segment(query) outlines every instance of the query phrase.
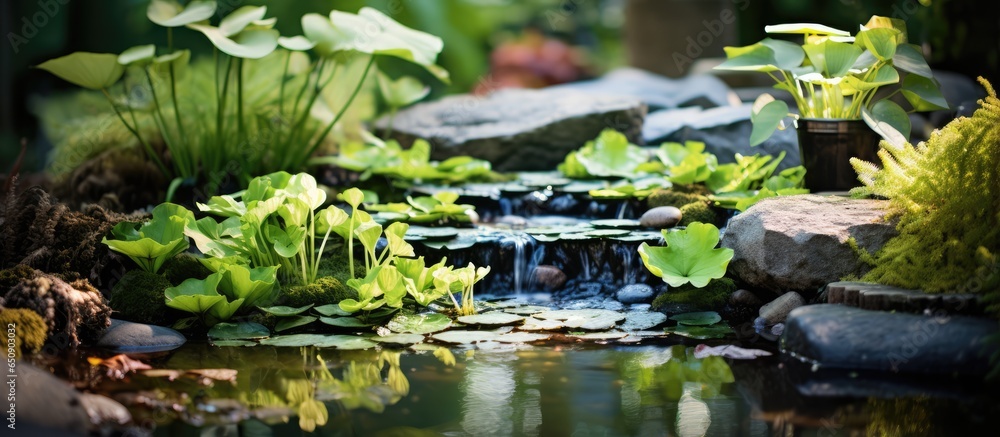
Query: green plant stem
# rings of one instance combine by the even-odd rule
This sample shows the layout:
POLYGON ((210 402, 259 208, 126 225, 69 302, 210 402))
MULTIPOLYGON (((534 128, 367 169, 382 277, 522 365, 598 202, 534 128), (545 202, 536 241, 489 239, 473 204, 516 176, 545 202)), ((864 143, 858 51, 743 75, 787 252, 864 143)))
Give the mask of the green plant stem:
MULTIPOLYGON (((175 121, 177 125, 178 133, 183 144, 187 144, 188 138, 180 115, 179 100, 177 99, 176 82, 176 75, 173 61, 169 65, 169 75, 172 101, 174 108, 175 121)), ((173 43, 172 28, 167 27, 168 43, 168 51, 173 54, 173 43)), ((188 170, 193 174, 196 170, 198 164, 194 162, 195 153, 189 153, 189 165, 192 167, 188 170)), ((191 152, 190 147, 187 147, 187 151, 191 152)))
POLYGON ((354 239, 353 236, 355 219, 357 208, 352 206, 352 213, 350 219, 347 236, 349 264, 350 278, 355 278, 354 259, 353 243, 354 239))
MULTIPOLYGON (((294 156, 295 152, 290 149, 299 132, 300 133, 310 113, 311 109, 320 93, 322 89, 320 85, 321 81, 322 72, 326 64, 325 58, 318 63, 313 86, 313 92, 308 101, 302 113, 297 115, 293 112, 293 119, 296 120, 282 145, 282 150, 286 151, 281 160, 281 168, 286 169, 295 161, 288 159, 288 156, 294 156)), ((304 87, 300 92, 300 98, 302 92, 309 87, 308 77, 304 87)), ((296 98, 296 108, 292 109, 297 109, 299 98, 296 98)), ((327 84, 323 82, 323 87, 327 84)))
POLYGON ((290 63, 291 51, 288 51, 285 60, 283 69, 282 74, 280 78, 279 93, 278 113, 280 122, 283 122, 284 118, 284 95, 286 76, 287 78, 290 63))
POLYGON ((119 119, 139 142, 143 147, 149 156, 154 162, 162 173, 168 178, 172 176, 150 144, 140 135, 137 129, 137 125, 133 126, 128 123, 121 112, 118 108, 110 94, 105 87, 101 89, 101 90, 112 107, 119 119))
POLYGON ((162 132, 163 139, 175 162, 175 166, 179 171, 181 177, 186 177, 193 176, 187 170, 187 158, 183 152, 176 145, 173 136, 169 130, 164 116, 162 112, 162 107, 159 102, 158 95, 154 86, 153 80, 148 68, 144 69, 145 76, 153 98, 155 110, 154 114, 154 118, 157 122, 162 132))
POLYGON ((226 149, 224 139, 224 115, 226 107, 226 102, 228 94, 229 79, 231 75, 231 70, 234 58, 230 57, 227 63, 224 80, 219 100, 216 124, 216 143, 215 147, 220 149, 226 154, 228 154, 226 149))
POLYGON ((308 159, 319 147, 325 138, 351 105, 356 97, 358 95, 374 61, 374 55, 371 54, 359 81, 352 93, 344 105, 338 112, 334 118, 326 127, 306 153, 297 160, 296 167, 302 167, 308 159))

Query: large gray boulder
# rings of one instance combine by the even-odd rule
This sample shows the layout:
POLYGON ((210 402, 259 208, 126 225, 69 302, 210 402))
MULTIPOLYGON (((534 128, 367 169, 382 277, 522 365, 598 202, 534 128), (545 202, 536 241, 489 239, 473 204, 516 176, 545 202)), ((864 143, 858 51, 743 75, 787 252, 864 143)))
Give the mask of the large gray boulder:
MULTIPOLYGON (((647 107, 636 97, 597 94, 568 89, 502 89, 486 96, 461 95, 451 96, 432 102, 416 105, 400 112, 393 122, 392 136, 406 147, 419 137, 428 140, 432 146, 432 159, 441 160, 460 155, 466 155, 490 161, 496 171, 547 171, 555 169, 568 153, 579 148, 608 127, 624 133, 634 144, 642 144, 641 131, 647 107)), ((376 122, 376 128, 384 132, 387 126, 387 118, 376 122)))
MULTIPOLYGON (((16 386, 10 387, 5 383, 5 391, 15 391, 16 417, 15 431, 20 431, 27 435, 88 435, 90 424, 88 414, 81 402, 80 394, 68 383, 56 377, 47 371, 38 368, 24 361, 17 361, 13 373, 18 377, 7 379, 15 381, 16 386)), ((4 426, 9 425, 6 420, 4 426)))
POLYGON ((996 321, 988 318, 950 315, 945 312, 929 315, 920 315, 866 310, 837 304, 821 304, 801 307, 790 313, 782 339, 783 351, 814 362, 821 368, 836 369, 867 370, 920 374, 984 376, 990 369, 989 358, 998 347, 986 340, 999 331, 996 321))
POLYGON ((721 242, 721 246, 733 249, 734 255, 727 271, 738 278, 752 289, 761 289, 781 293, 792 290, 803 291, 815 291, 829 283, 837 281, 846 276, 863 274, 867 268, 847 242, 853 237, 859 247, 873 254, 896 234, 895 223, 886 219, 885 201, 813 195, 797 195, 764 199, 743 213, 737 215, 729 223, 721 242))
POLYGON ((777 131, 765 142, 755 147, 751 147, 749 141, 752 125, 750 118, 752 104, 747 103, 739 106, 721 106, 708 109, 694 108, 684 108, 652 112, 647 118, 643 128, 643 141, 651 145, 658 145, 664 142, 700 141, 706 143, 706 151, 715 154, 721 163, 735 162, 735 154, 739 153, 745 156, 760 154, 778 156, 781 152, 785 152, 785 157, 776 169, 781 170, 801 164, 796 131, 792 128, 777 131))

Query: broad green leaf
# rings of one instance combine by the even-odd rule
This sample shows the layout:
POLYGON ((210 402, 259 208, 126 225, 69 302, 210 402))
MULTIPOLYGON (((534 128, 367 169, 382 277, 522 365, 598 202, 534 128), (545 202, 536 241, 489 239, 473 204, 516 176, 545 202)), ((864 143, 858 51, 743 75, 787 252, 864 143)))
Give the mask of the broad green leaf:
POLYGON ((151 62, 155 56, 155 45, 151 44, 145 45, 135 46, 125 50, 119 55, 117 60, 120 65, 127 66, 132 65, 143 66, 151 62))
POLYGON ((772 136, 781 124, 783 119, 790 113, 787 105, 784 101, 776 100, 768 94, 763 94, 755 101, 751 116, 752 126, 752 130, 750 138, 750 146, 756 146, 762 143, 772 136))
POLYGON ((302 16, 301 23, 305 37, 312 42, 313 48, 320 56, 328 57, 334 55, 337 51, 337 44, 338 34, 328 18, 316 13, 309 13, 302 16))
POLYGON ((223 270, 223 278, 219 286, 220 290, 232 300, 243 298, 247 306, 266 304, 273 298, 273 293, 276 283, 278 266, 267 266, 251 268, 245 265, 227 265, 223 270))
POLYGON ((277 41, 281 47, 291 51, 306 51, 315 47, 316 43, 303 36, 288 37, 279 37, 277 41))
POLYGON ((298 173, 289 178, 286 185, 282 190, 287 194, 304 202, 310 209, 315 210, 325 203, 326 199, 326 192, 318 186, 316 179, 311 175, 307 173, 298 173))
POLYGON ((715 156, 709 153, 704 153, 705 143, 693 141, 687 141, 683 146, 678 143, 664 143, 657 152, 657 156, 668 168, 671 182, 678 184, 688 184, 706 181, 715 169, 717 165, 717 160, 715 156))
POLYGON ((217 288, 223 276, 219 273, 214 273, 203 280, 195 279, 187 279, 178 286, 167 288, 164 292, 167 306, 184 311, 202 315, 218 303, 226 301, 226 297, 218 293, 217 288))
POLYGON ((431 73, 443 81, 447 81, 447 74, 435 64, 436 58, 443 48, 443 42, 439 37, 405 27, 376 9, 365 6, 356 15, 335 10, 330 12, 330 20, 337 36, 334 48, 338 51, 345 50, 397 57, 425 67, 431 73))
POLYGON ((783 70, 791 70, 794 68, 800 67, 806 55, 801 46, 784 40, 777 40, 769 38, 765 38, 759 43, 771 49, 773 53, 774 65, 783 70))
POLYGON ((815 66, 819 67, 820 71, 828 78, 841 77, 847 74, 849 70, 853 67, 863 50, 859 47, 853 44, 832 41, 828 40, 820 44, 805 45, 804 49, 809 58, 810 62, 815 66))
POLYGON ((335 206, 331 205, 317 213, 316 220, 316 231, 320 234, 325 234, 328 229, 340 226, 347 222, 350 218, 346 212, 335 206))
POLYGON ((199 210, 203 212, 208 212, 215 215, 225 217, 239 217, 246 213, 247 209, 246 205, 241 201, 237 200, 229 195, 221 195, 210 198, 207 204, 195 203, 199 210))
POLYGON ((933 78, 933 74, 922 54, 920 47, 912 44, 902 44, 897 47, 896 52, 892 58, 894 66, 900 69, 929 79, 933 78))
POLYGON ((409 226, 408 224, 398 222, 389 225, 385 230, 385 234, 387 241, 387 248, 393 256, 400 257, 413 257, 415 254, 412 246, 403 239, 409 226))
POLYGON ((468 325, 507 325, 516 324, 523 321, 524 317, 517 315, 504 312, 491 312, 489 313, 462 316, 458 318, 458 322, 468 325))
MULTIPOLYGON (((772 48, 760 42, 748 46, 738 47, 723 47, 728 59, 714 69, 723 70, 768 72, 778 70, 776 54, 772 48)), ((790 58, 790 53, 783 53, 783 60, 787 62, 790 58)))
POLYGON ((147 8, 147 18, 155 24, 165 27, 177 27, 207 20, 211 18, 216 12, 217 5, 216 1, 206 1, 196 0, 189 2, 186 6, 182 6, 174 0, 153 0, 147 8))
POLYGON ((256 59, 262 58, 273 52, 277 47, 278 31, 271 29, 249 29, 237 34, 232 38, 226 35, 218 28, 212 26, 192 24, 189 27, 202 33, 211 41, 214 46, 224 53, 237 58, 256 59))
POLYGON ((765 33, 792 34, 825 35, 846 36, 850 36, 849 32, 837 29, 824 25, 812 23, 792 23, 788 24, 772 25, 765 26, 765 33))
POLYGON ((670 320, 674 320, 681 324, 687 325, 702 326, 712 325, 721 321, 722 317, 716 312, 712 311, 706 312, 695 312, 678 314, 670 317, 670 320))
POLYGON ((896 69, 891 64, 882 64, 875 73, 874 77, 867 79, 853 75, 847 75, 841 85, 844 89, 852 91, 865 91, 883 86, 894 84, 899 82, 899 75, 896 69))
POLYGON ((377 347, 377 344, 365 338, 352 335, 299 334, 293 334, 289 335, 275 336, 262 340, 259 344, 280 347, 302 347, 313 346, 322 348, 329 347, 348 350, 371 349, 377 347))
POLYGON ((364 193, 359 189, 353 187, 346 190, 338 196, 342 200, 346 202, 353 207, 356 208, 361 205, 364 199, 364 193))
POLYGON ((355 317, 320 317, 320 322, 327 325, 345 328, 367 328, 373 326, 373 324, 364 322, 355 317))
POLYGON ((590 147, 585 147, 577 154, 576 158, 586 169, 590 175, 601 177, 628 177, 634 175, 637 166, 648 160, 648 156, 640 147, 630 144, 624 134, 612 129, 604 129, 593 142, 589 142, 590 147))
POLYGON ((125 254, 146 270, 152 273, 157 273, 165 261, 190 247, 185 233, 186 229, 193 220, 193 214, 182 206, 170 203, 164 203, 157 206, 152 212, 152 220, 142 225, 126 222, 122 222, 113 227, 111 233, 113 239, 103 238, 102 242, 107 245, 113 250, 125 254))
POLYGON ((672 287, 678 287, 689 282, 696 287, 705 287, 711 279, 721 278, 725 273, 728 265, 733 256, 733 250, 726 248, 715 248, 719 241, 719 230, 714 225, 694 222, 685 229, 672 231, 666 230, 662 231, 667 247, 653 247, 644 242, 638 250, 644 264, 651 273, 662 278, 672 287))
POLYGON ((403 76, 395 80, 392 79, 379 70, 377 77, 379 89, 383 98, 390 107, 400 108, 416 102, 427 96, 430 92, 430 88, 417 79, 411 76, 403 76))
POLYGON ((898 32, 895 36, 895 40, 896 44, 903 44, 907 42, 907 30, 905 21, 901 19, 873 15, 866 24, 861 26, 862 30, 881 28, 893 29, 898 32))
POLYGON ((442 314, 433 313, 429 314, 418 314, 414 315, 398 314, 385 326, 393 332, 400 333, 427 334, 442 331, 449 328, 452 324, 452 319, 442 314))
POLYGON ((314 308, 314 311, 324 316, 346 316, 350 315, 350 313, 343 311, 338 305, 334 304, 329 304, 320 306, 314 308))
POLYGON ((265 228, 266 239, 273 244, 274 251, 280 256, 286 258, 292 258, 298 254, 300 249, 307 238, 307 233, 304 226, 291 226, 284 228, 268 224, 265 228))
POLYGON ((907 100, 913 107, 915 111, 931 111, 935 110, 948 109, 949 105, 939 88, 939 85, 935 79, 921 76, 914 74, 910 74, 905 77, 902 84, 902 93, 907 100))
POLYGON ((280 332, 307 325, 316 321, 319 318, 315 316, 308 316, 296 315, 280 319, 275 326, 275 331, 280 332))
POLYGON ((375 246, 382 234, 382 226, 374 222, 363 222, 354 231, 355 236, 361 243, 369 253, 374 253, 375 246))
POLYGON ((48 71, 64 80, 85 88, 95 90, 105 89, 116 83, 124 73, 124 68, 118 61, 118 55, 107 53, 75 52, 69 55, 49 60, 36 67, 48 71))
POLYGON ((857 40, 878 59, 884 61, 888 61, 892 59, 896 51, 897 45, 897 38, 900 32, 898 30, 890 28, 873 28, 860 31, 857 35, 857 40))
POLYGON ((870 110, 867 108, 862 108, 862 118, 873 130, 891 144, 901 146, 907 142, 910 134, 911 125, 909 117, 904 109, 894 102, 884 99, 876 102, 870 110))
POLYGON ((256 21, 262 20, 267 10, 267 6, 243 6, 233 11, 221 20, 218 27, 219 31, 226 37, 231 37, 243 31, 247 26, 256 21))
POLYGON ((208 333, 208 337, 213 340, 256 340, 268 337, 271 333, 266 327, 258 323, 252 322, 241 322, 237 323, 218 323, 211 328, 208 333))
POLYGON ((267 313, 280 317, 286 317, 298 315, 304 312, 313 307, 313 304, 308 304, 308 305, 296 308, 285 306, 262 307, 258 308, 267 313))

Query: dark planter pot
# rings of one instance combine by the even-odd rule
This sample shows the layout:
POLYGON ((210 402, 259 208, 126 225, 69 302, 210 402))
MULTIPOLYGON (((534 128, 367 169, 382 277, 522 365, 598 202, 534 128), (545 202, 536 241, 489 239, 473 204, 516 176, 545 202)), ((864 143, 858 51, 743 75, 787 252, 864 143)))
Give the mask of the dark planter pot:
POLYGON ((863 120, 798 119, 797 124, 797 132, 802 164, 806 168, 805 187, 814 192, 825 191, 846 191, 859 185, 856 173, 850 163, 850 158, 854 157, 871 162, 878 163, 877 152, 881 138, 863 120))

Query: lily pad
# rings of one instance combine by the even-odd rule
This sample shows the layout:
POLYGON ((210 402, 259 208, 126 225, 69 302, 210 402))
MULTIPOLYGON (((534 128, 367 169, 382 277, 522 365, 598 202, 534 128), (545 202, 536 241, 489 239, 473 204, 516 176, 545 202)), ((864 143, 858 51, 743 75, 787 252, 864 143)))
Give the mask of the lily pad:
POLYGON ((504 312, 492 312, 490 313, 462 316, 457 319, 461 323, 469 325, 510 325, 524 320, 524 317, 504 312))
POLYGON ((535 318, 549 320, 556 320, 561 321, 565 327, 589 330, 606 330, 616 326, 617 323, 625 319, 625 315, 614 311, 599 309, 582 309, 580 310, 556 310, 539 313, 534 315, 535 318))
POLYGON ((495 341, 499 335, 495 333, 487 331, 477 331, 453 330, 451 331, 440 332, 432 335, 431 338, 443 342, 457 344, 468 344, 489 341, 495 341))
POLYGON ((213 340, 252 340, 265 338, 270 335, 270 331, 264 326, 258 323, 250 322, 230 323, 224 322, 217 324, 210 329, 208 333, 209 338, 213 340))
POLYGON ((298 315, 313 307, 313 303, 308 305, 297 308, 286 306, 258 307, 263 311, 270 314, 280 317, 286 317, 291 316, 298 315))
POLYGON ((716 324, 722 320, 721 316, 716 312, 712 311, 706 312, 695 312, 679 314, 670 317, 670 319, 676 321, 680 324, 694 326, 706 326, 716 324))
POLYGON ((279 332, 310 324, 319 319, 315 316, 306 316, 298 315, 281 319, 275 326, 275 331, 279 332))
POLYGON ((211 340, 210 338, 209 345, 217 347, 246 347, 253 346, 257 345, 257 342, 246 340, 211 340))
POLYGON ((401 345, 415 345, 424 341, 424 336, 419 334, 403 334, 397 333, 379 337, 372 337, 371 340, 379 343, 383 343, 401 345))
POLYGON ((640 228, 641 226, 639 220, 621 219, 604 219, 600 220, 594 220, 590 222, 594 227, 603 228, 626 229, 640 228))
POLYGON ((348 335, 299 334, 286 335, 273 337, 261 341, 261 345, 275 346, 280 347, 304 347, 308 346, 325 347, 332 347, 337 349, 352 350, 370 349, 376 347, 376 343, 364 337, 348 335))
POLYGON ((321 317, 320 321, 325 324, 332 326, 347 328, 364 328, 373 326, 373 324, 364 322, 354 317, 321 317))
POLYGON ((569 233, 586 231, 592 229, 591 225, 581 224, 575 225, 565 225, 543 226, 530 227, 524 230, 524 232, 532 236, 543 235, 558 235, 564 233, 569 233))
POLYGON ((400 314, 394 317, 386 326, 392 331, 398 333, 427 334, 442 331, 449 328, 452 324, 452 320, 448 317, 442 314, 420 314, 414 315, 400 314))
POLYGON ((621 325, 621 329, 625 331, 643 331, 657 326, 663 323, 667 320, 667 316, 661 312, 639 311, 635 312, 631 312, 626 314, 625 322, 621 325))
POLYGON ((629 334, 625 332, 599 332, 595 333, 573 334, 566 335, 569 337, 587 340, 611 340, 618 339, 626 337, 629 334))
POLYGON ((589 237, 603 238, 614 237, 620 237, 628 235, 632 232, 631 231, 622 229, 597 229, 593 230, 582 233, 589 237))
POLYGON ((662 236, 660 232, 650 231, 634 231, 626 235, 611 237, 612 240, 631 242, 642 242, 657 243, 662 240, 662 236))
POLYGON ((504 312, 525 316, 527 316, 551 310, 551 308, 543 306, 533 305, 527 305, 523 306, 513 307, 503 309, 504 312))
POLYGON ((478 241, 477 236, 473 233, 460 233, 458 236, 452 239, 442 240, 428 240, 420 241, 420 243, 430 248, 441 250, 441 249, 456 250, 468 248, 474 246, 478 241))
POLYGON ((449 240, 459 235, 459 230, 452 227, 438 227, 440 228, 417 226, 411 226, 407 231, 404 237, 405 239, 409 240, 413 237, 422 237, 426 240, 449 240))
POLYGON ((714 324, 716 325, 704 326, 694 326, 679 324, 677 326, 666 328, 666 332, 686 337, 697 339, 708 339, 721 338, 733 333, 732 329, 725 323, 714 324))
POLYGON ((351 314, 341 309, 339 305, 335 304, 329 304, 313 308, 316 312, 324 316, 330 317, 335 316, 350 316, 351 314))
POLYGON ((546 340, 550 338, 552 334, 544 334, 524 332, 512 332, 495 337, 495 341, 503 343, 526 343, 546 340))
POLYGON ((560 321, 539 319, 531 317, 527 317, 519 328, 522 331, 549 331, 561 329, 565 327, 560 321))

